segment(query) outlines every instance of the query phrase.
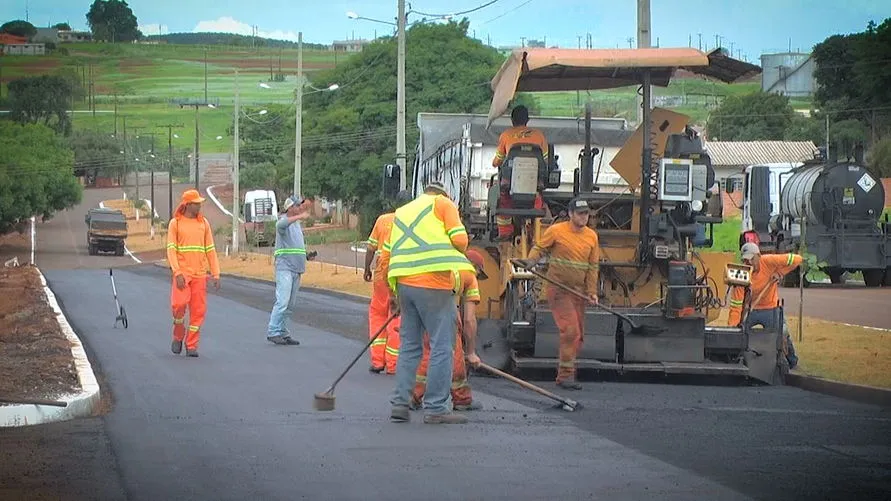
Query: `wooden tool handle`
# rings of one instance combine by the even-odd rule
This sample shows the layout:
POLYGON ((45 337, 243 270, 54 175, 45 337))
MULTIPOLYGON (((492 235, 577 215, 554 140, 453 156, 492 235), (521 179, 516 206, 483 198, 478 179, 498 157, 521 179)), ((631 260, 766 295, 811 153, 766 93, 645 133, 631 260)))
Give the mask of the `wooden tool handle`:
POLYGON ((352 361, 344 370, 327 391, 328 394, 332 393, 335 387, 370 347, 373 343, 384 331, 389 324, 400 312, 393 312, 387 320, 356 356, 352 361))
POLYGON ((25 398, 10 399, 8 398, 0 397, 0 403, 18 404, 33 405, 40 405, 62 407, 67 407, 68 403, 64 401, 59 401, 43 399, 25 398))
POLYGON ((573 406, 573 405, 570 401, 533 384, 499 370, 486 364, 481 362, 478 366, 493 374, 504 378, 542 395, 546 396, 563 404, 573 406))

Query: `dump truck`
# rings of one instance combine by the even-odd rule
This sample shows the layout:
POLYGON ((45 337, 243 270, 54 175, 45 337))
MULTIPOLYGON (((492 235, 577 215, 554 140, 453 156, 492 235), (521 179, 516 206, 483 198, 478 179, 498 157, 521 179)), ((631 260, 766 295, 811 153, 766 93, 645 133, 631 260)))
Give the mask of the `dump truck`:
POLYGON ((87 242, 89 255, 97 255, 101 252, 112 252, 116 255, 123 256, 125 251, 125 240, 128 234, 126 218, 121 210, 107 208, 92 208, 85 216, 85 222, 87 226, 87 242))

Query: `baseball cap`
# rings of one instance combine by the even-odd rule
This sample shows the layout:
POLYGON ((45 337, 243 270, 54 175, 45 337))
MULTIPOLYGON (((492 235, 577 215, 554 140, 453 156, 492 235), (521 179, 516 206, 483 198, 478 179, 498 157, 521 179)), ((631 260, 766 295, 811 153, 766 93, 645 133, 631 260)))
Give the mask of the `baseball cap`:
POLYGON ((203 203, 205 200, 205 198, 201 197, 198 191, 194 189, 189 189, 182 193, 181 203, 185 204, 190 203, 203 203))
POLYGON ((285 211, 289 210, 293 206, 302 204, 305 200, 300 196, 295 194, 286 198, 283 205, 283 210, 285 211))
POLYGON ((576 198, 570 202, 569 209, 572 212, 590 212, 590 207, 587 201, 581 198, 576 198))
POLYGON ((741 258, 745 260, 751 259, 756 255, 760 255, 760 249, 758 245, 752 242, 746 242, 741 248, 741 258))
POLYGON ((466 258, 479 269, 479 278, 484 280, 488 278, 488 277, 483 270, 484 266, 484 259, 482 255, 478 250, 474 249, 468 249, 465 254, 466 258))

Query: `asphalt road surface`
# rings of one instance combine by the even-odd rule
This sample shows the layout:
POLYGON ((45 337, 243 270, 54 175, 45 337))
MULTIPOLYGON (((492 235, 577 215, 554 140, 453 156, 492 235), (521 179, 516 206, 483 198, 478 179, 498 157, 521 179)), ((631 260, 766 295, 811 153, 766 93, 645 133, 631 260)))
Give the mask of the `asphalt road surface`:
MULTIPOLYGON (((891 287, 871 288, 856 285, 844 286, 812 286, 804 289, 804 316, 836 322, 887 329, 891 329, 891 287)), ((786 314, 797 316, 799 307, 799 289, 781 288, 781 297, 783 298, 786 314)))

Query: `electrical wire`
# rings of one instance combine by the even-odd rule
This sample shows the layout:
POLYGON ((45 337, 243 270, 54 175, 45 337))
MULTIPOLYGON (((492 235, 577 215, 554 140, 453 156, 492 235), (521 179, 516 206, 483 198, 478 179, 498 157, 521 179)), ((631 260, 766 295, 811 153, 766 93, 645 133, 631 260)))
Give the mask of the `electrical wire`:
POLYGON ((417 14, 428 17, 442 18, 451 17, 467 14, 477 11, 489 6, 498 2, 500 0, 492 0, 488 2, 479 6, 468 10, 457 12, 445 14, 436 14, 426 13, 414 10, 411 10, 411 12, 417 14))
POLYGON ((530 3, 533 0, 527 0, 522 3, 511 9, 495 17, 481 23, 479 25, 484 25, 501 18, 509 14, 530 3))

